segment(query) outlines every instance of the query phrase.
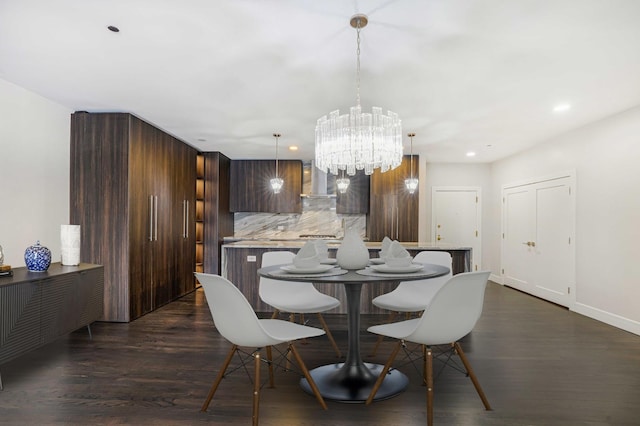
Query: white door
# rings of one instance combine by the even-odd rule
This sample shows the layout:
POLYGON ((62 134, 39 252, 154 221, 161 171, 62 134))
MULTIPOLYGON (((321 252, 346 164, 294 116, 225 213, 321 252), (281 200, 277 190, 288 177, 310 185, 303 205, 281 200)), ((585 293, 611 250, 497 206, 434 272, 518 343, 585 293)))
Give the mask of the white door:
POLYGON ((481 240, 480 227, 481 223, 480 188, 474 187, 432 187, 432 236, 436 244, 447 246, 472 247, 471 270, 481 270, 481 240))
POLYGON ((503 228, 503 279, 504 283, 520 290, 530 292, 529 286, 532 280, 533 270, 532 254, 535 237, 533 233, 535 228, 535 201, 533 192, 528 187, 518 187, 508 189, 503 192, 504 213, 503 228))
POLYGON ((574 247, 573 243, 574 225, 574 201, 572 191, 573 176, 562 176, 524 185, 503 188, 503 231, 502 270, 504 283, 544 299, 566 306, 570 306, 574 290, 574 247))

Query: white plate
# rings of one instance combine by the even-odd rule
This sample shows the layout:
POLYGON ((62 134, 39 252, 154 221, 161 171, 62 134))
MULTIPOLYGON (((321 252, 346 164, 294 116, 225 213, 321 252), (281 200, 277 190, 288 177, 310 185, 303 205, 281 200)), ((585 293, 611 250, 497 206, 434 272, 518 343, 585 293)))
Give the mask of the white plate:
POLYGON ((369 260, 371 264, 384 264, 385 261, 383 259, 379 258, 370 258, 369 260))
POLYGON ((333 258, 328 258, 321 261, 320 262, 321 264, 326 265, 334 265, 337 263, 337 259, 333 258))
POLYGON ((385 264, 377 265, 373 265, 369 268, 377 272, 390 273, 410 273, 419 271, 423 269, 423 264, 414 263, 408 266, 403 266, 393 267, 385 264))
POLYGON ((307 268, 299 268, 294 265, 289 265, 281 266, 280 269, 290 273, 306 274, 313 273, 320 273, 327 272, 335 267, 332 265, 327 265, 321 264, 316 266, 307 268))

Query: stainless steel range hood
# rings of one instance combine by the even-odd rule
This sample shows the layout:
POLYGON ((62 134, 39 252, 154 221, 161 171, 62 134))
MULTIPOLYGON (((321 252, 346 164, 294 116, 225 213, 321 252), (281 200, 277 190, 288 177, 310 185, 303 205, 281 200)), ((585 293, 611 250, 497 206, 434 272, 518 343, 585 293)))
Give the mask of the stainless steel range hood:
POLYGON ((315 167, 314 160, 310 160, 306 161, 303 161, 303 184, 301 197, 312 198, 335 198, 336 196, 335 176, 329 173, 329 174, 315 167))

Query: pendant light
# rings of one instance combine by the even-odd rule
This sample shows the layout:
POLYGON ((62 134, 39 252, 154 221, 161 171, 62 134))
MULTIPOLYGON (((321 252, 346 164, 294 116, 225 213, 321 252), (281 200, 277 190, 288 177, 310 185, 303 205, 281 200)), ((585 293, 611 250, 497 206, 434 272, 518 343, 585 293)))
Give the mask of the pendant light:
POLYGON ((410 150, 410 178, 405 179, 405 184, 409 194, 414 194, 418 187, 419 180, 413 176, 413 138, 415 135, 415 133, 408 133, 408 137, 409 137, 411 141, 410 150))
POLYGON ((341 178, 337 179, 336 180, 336 185, 339 193, 344 194, 347 190, 350 183, 350 179, 345 177, 344 172, 342 169, 341 174, 341 178))
POLYGON ((278 176, 278 138, 282 135, 278 133, 273 134, 276 140, 276 149, 275 172, 275 177, 270 180, 270 184, 274 194, 278 194, 282 187, 284 182, 283 179, 278 176))

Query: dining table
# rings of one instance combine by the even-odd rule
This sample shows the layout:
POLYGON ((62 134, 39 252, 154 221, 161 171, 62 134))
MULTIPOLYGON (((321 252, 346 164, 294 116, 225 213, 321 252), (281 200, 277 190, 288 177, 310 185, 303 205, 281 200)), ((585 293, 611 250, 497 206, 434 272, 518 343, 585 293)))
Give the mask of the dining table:
MULTIPOLYGON (((427 280, 424 285, 428 285, 428 279, 448 274, 450 269, 444 266, 424 263, 420 269, 413 268, 408 272, 397 272, 392 268, 380 273, 381 268, 373 266, 358 270, 347 270, 336 266, 318 273, 292 273, 292 265, 275 265, 258 269, 258 276, 279 280, 343 285, 346 294, 347 312, 348 347, 347 354, 344 362, 326 364, 309 371, 323 397, 333 401, 348 403, 365 403, 384 365, 363 362, 360 349, 360 300, 363 285, 374 285, 384 283, 398 283, 402 281, 427 280)), ((408 386, 408 377, 397 369, 389 371, 373 401, 385 400, 403 392, 408 386)), ((303 390, 312 395, 311 387, 306 379, 302 377, 300 384, 303 390)))

